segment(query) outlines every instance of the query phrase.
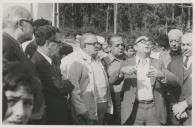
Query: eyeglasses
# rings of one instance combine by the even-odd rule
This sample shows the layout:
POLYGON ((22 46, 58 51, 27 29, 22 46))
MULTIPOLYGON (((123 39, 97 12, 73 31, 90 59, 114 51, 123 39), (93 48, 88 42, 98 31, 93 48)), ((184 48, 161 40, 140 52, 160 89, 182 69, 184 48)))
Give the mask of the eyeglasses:
POLYGON ((154 45, 153 44, 151 41, 143 39, 142 39, 138 41, 137 42, 136 44, 140 42, 140 43, 150 46, 154 45))
POLYGON ((24 21, 27 22, 33 26, 33 19, 27 20, 29 19, 20 19, 20 21, 24 21))
POLYGON ((86 45, 90 45, 95 46, 96 45, 100 45, 100 43, 99 42, 95 42, 93 43, 85 43, 86 45))

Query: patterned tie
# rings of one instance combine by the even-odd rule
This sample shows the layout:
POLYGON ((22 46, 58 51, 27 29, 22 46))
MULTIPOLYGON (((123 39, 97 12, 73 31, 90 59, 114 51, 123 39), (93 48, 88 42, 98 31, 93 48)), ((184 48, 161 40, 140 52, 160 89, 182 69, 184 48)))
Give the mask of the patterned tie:
POLYGON ((184 67, 187 68, 187 64, 189 59, 190 58, 186 56, 186 58, 184 62, 184 67))

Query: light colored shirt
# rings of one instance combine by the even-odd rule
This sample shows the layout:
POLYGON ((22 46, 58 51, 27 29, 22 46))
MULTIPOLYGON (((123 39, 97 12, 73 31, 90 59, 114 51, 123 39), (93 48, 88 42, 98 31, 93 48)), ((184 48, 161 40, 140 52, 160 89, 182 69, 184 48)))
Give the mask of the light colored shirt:
POLYGON ((137 100, 149 100, 153 99, 153 96, 151 83, 150 77, 149 79, 146 75, 148 73, 150 66, 150 60, 151 59, 147 58, 145 60, 137 56, 136 57, 137 76, 137 100))
POLYGON ((38 48, 37 51, 49 62, 52 66, 52 59, 46 55, 38 48))
POLYGON ((98 103, 107 102, 107 88, 108 90, 107 85, 106 78, 105 74, 106 75, 104 71, 102 70, 104 70, 100 61, 93 61, 91 64, 92 69, 94 77, 94 82, 96 90, 95 92, 96 94, 97 101, 98 103))

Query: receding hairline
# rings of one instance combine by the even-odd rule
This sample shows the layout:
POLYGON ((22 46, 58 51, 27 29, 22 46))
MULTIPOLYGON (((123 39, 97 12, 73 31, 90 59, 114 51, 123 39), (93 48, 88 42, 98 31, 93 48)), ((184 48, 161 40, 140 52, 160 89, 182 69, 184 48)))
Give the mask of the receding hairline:
POLYGON ((7 9, 3 11, 3 24, 5 25, 16 22, 17 21, 20 19, 24 18, 27 19, 32 18, 31 13, 24 7, 16 5, 17 6, 12 6, 7 9))
POLYGON ((110 45, 113 45, 113 41, 111 41, 115 38, 121 38, 123 41, 123 37, 119 35, 112 35, 109 40, 110 45))
POLYGON ((168 38, 170 38, 170 36, 175 35, 179 36, 181 38, 183 36, 183 32, 181 30, 177 29, 171 29, 168 33, 168 38))

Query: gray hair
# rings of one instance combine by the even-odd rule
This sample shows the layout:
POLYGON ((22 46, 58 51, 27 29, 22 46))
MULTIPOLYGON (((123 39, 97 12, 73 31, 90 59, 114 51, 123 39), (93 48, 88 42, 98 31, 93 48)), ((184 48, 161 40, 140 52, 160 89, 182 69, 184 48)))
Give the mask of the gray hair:
POLYGON ((29 11, 24 7, 20 6, 13 6, 11 7, 7 8, 9 9, 4 10, 3 15, 3 28, 16 28, 18 23, 20 20, 21 19, 25 18, 26 19, 31 17, 31 15, 29 11))
POLYGON ((181 30, 177 29, 171 29, 168 33, 168 38, 170 38, 170 36, 174 35, 178 35, 176 36, 180 37, 180 40, 183 35, 183 32, 181 30))

